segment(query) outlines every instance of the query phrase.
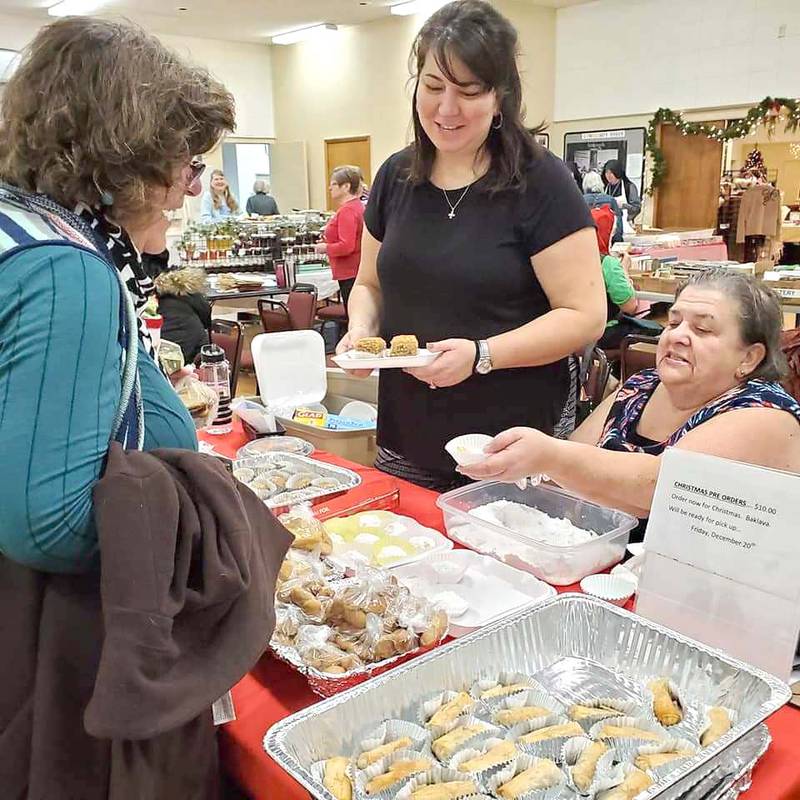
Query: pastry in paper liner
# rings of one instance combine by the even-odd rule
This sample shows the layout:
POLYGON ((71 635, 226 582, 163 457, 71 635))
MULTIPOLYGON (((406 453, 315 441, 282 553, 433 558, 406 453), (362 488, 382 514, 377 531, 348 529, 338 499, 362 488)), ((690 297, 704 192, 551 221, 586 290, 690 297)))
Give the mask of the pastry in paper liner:
POLYGON ((708 747, 728 732, 736 723, 737 719, 737 712, 724 706, 707 706, 703 711, 699 728, 699 738, 701 747, 708 747))
POLYGON ((409 750, 400 750, 381 760, 372 764, 364 770, 355 770, 355 778, 354 783, 356 799, 369 798, 369 800, 392 800, 403 786, 417 774, 427 771, 436 766, 432 754, 409 750), (428 764, 400 777, 380 791, 368 791, 375 780, 392 771, 392 766, 398 763, 424 761, 428 764))
POLYGON ((413 777, 396 795, 397 800, 418 800, 413 795, 426 786, 435 786, 451 784, 455 786, 463 786, 464 790, 450 795, 442 792, 442 800, 462 800, 481 794, 482 789, 474 778, 467 777, 462 773, 443 767, 435 767, 427 772, 413 777), (467 790, 467 786, 472 787, 467 790))
POLYGON ((520 723, 543 716, 555 715, 564 715, 564 706, 546 691, 540 688, 531 688, 531 689, 513 694, 506 698, 497 706, 492 705, 489 713, 489 717, 493 723, 506 728, 511 728, 520 723), (517 719, 513 719, 514 712, 521 712, 521 716, 517 719), (531 712, 526 716, 522 709, 527 709, 531 712))
POLYGON ((390 719, 383 722, 378 726, 369 730, 359 737, 356 751, 353 755, 356 766, 360 769, 364 769, 370 765, 386 757, 396 750, 404 750, 408 749, 420 752, 426 751, 430 742, 428 732, 415 723, 405 720, 390 719), (390 752, 377 753, 377 748, 404 740, 410 740, 410 744, 404 743, 390 752))
POLYGON ((501 734, 500 729, 486 721, 475 716, 467 715, 456 720, 454 725, 445 733, 431 740, 431 751, 442 764, 447 764, 456 753, 472 743, 478 737, 501 734))
POLYGON ((456 719, 462 716, 476 713, 479 703, 467 693, 449 690, 447 691, 440 691, 430 695, 419 704, 417 716, 419 724, 430 731, 432 738, 436 738, 451 729, 456 719), (444 715, 445 719, 440 718, 444 715))
POLYGON ((639 747, 645 744, 662 743, 671 737, 667 731, 654 720, 649 718, 624 716, 603 720, 597 723, 590 729, 589 734, 591 738, 605 741, 615 748, 621 761, 631 761, 639 747))
POLYGON ((647 789, 654 781, 652 777, 628 763, 618 764, 618 772, 622 780, 615 786, 597 793, 594 800, 634 800, 639 794, 647 789))
POLYGON ((546 690, 531 676, 514 672, 500 672, 499 674, 476 680, 470 690, 470 695, 488 706, 492 706, 501 703, 513 694, 531 689, 536 689, 546 694, 546 690))
POLYGON ((520 753, 512 742, 492 735, 488 735, 473 741, 470 746, 456 753, 448 763, 446 767, 475 778, 483 785, 486 776, 511 769, 513 775, 513 768, 520 753), (477 759, 493 754, 492 763, 476 770, 473 763, 477 759))
POLYGON ((625 716, 636 716, 637 712, 641 711, 641 706, 634 701, 611 698, 598 698, 586 702, 570 705, 565 712, 567 717, 579 723, 584 730, 588 732, 597 722, 610 718, 625 716), (593 708, 597 713, 592 713, 593 708))
POLYGON ((592 797, 598 792, 616 785, 621 781, 614 766, 616 758, 616 750, 606 742, 594 741, 584 736, 567 740, 562 748, 561 761, 568 780, 569 787, 580 795, 592 797), (603 747, 607 748, 597 756, 597 749, 603 747), (588 748, 593 748, 594 754, 587 753, 588 748), (588 760, 581 758, 585 755, 589 756, 588 760))
POLYGON ((659 676, 644 679, 645 688, 646 715, 660 723, 668 732, 670 737, 698 741, 704 721, 704 705, 693 698, 691 689, 683 690, 670 679, 659 676), (668 713, 669 705, 663 695, 664 691, 668 693, 673 703, 677 704, 681 712, 681 720, 671 725, 667 725, 659 719, 659 715, 656 709, 657 704, 662 707, 661 716, 668 719, 663 710, 665 707, 668 713), (659 684, 660 692, 654 691, 654 684, 659 684), (661 693, 661 701, 657 698, 661 693))
POLYGON ((508 800, 554 800, 559 797, 566 784, 566 777, 553 760, 540 758, 530 754, 522 754, 517 758, 514 771, 506 777, 500 773, 488 777, 485 782, 485 787, 491 795, 508 800), (550 773, 552 777, 556 778, 556 782, 548 787, 514 793, 514 782, 521 776, 530 770, 537 770, 544 775, 550 773))
POLYGON ((579 725, 563 716, 557 715, 539 718, 522 723, 507 731, 506 738, 515 742, 518 748, 524 753, 557 761, 560 757, 562 747, 567 739, 582 735, 583 731, 579 725), (525 741, 533 737, 534 741, 525 741), (543 735, 547 738, 538 738, 543 735))
POLYGON ((651 704, 650 709, 656 720, 665 728, 670 728, 679 724, 684 720, 684 704, 679 690, 676 684, 667 677, 658 677, 645 682, 650 695, 651 704))
POLYGON ((350 800, 354 797, 353 788, 353 768, 352 761, 345 757, 333 757, 333 758, 321 760, 311 765, 310 770, 313 777, 331 793, 335 800, 350 800), (326 772, 330 766, 328 762, 338 762, 346 768, 342 771, 336 770, 341 773, 336 777, 341 781, 339 791, 335 790, 330 783, 330 775, 326 780, 326 772))
POLYGON ((657 743, 640 746, 634 756, 633 763, 637 768, 647 772, 657 781, 679 767, 687 759, 695 755, 699 749, 697 744, 685 739, 671 738, 663 743, 657 743), (664 759, 657 756, 666 756, 674 753, 674 758, 663 763, 657 763, 664 759), (647 763, 649 759, 653 765, 647 763))

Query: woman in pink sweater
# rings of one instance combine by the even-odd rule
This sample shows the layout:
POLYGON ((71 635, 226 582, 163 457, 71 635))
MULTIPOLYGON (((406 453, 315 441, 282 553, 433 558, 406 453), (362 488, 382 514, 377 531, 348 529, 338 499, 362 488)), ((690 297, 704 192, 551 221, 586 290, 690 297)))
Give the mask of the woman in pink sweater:
POLYGON ((347 306, 349 296, 357 275, 360 262, 364 209, 360 196, 363 179, 360 167, 346 165, 337 167, 332 172, 329 190, 332 201, 337 211, 326 227, 324 232, 325 242, 316 246, 317 252, 328 254, 334 279, 338 281, 343 303, 347 306))

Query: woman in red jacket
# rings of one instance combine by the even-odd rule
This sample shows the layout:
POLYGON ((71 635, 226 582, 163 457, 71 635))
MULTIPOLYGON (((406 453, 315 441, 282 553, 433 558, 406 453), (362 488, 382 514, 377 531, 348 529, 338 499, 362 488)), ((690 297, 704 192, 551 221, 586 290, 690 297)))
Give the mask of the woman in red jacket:
POLYGON ((364 209, 360 196, 363 179, 360 167, 347 165, 336 167, 332 172, 329 190, 332 201, 337 211, 324 230, 325 242, 316 246, 316 252, 327 253, 332 269, 333 277, 338 281, 343 303, 347 306, 349 296, 357 275, 360 262, 364 209))

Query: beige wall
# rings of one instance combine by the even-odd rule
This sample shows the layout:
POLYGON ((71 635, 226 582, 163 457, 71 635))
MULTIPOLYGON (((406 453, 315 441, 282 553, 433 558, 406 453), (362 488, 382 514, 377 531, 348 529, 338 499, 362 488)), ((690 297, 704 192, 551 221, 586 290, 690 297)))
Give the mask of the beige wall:
MULTIPOLYGON (((310 201, 312 207, 324 208, 326 187, 324 139, 370 135, 373 176, 384 159, 407 144, 410 119, 410 98, 408 56, 414 36, 424 20, 418 16, 389 18, 356 27, 341 29, 337 36, 296 45, 271 47, 276 134, 279 141, 306 141, 308 149, 310 201)), ((521 57, 528 120, 533 123, 552 118, 555 50, 555 11, 512 0, 496 0, 495 4, 517 27, 520 33, 521 57)))
MULTIPOLYGON (((236 99, 237 113, 237 135, 242 137, 269 138, 274 137, 274 121, 272 99, 271 63, 268 46, 197 38, 157 34, 163 42, 184 57, 206 68, 227 86, 236 99)), ((21 49, 31 40, 43 23, 37 18, 0 14, 0 48, 21 49)))

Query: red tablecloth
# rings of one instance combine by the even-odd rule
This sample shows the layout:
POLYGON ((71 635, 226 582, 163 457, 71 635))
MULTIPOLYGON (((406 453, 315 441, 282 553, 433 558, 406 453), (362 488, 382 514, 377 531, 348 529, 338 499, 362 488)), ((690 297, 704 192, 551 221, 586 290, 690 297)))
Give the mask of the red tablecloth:
MULTIPOLYGON (((221 759, 226 771, 253 800, 308 800, 309 795, 264 753, 262 742, 267 730, 277 721, 320 700, 309 688, 304 678, 291 668, 266 654, 257 665, 233 690, 237 719, 220 730, 221 759)), ((800 712, 787 706, 767 720, 774 741, 756 769, 752 788, 742 796, 744 800, 800 800, 800 712)), ((401 483, 399 513, 414 517, 424 525, 444 531, 442 516, 435 504, 436 493, 405 483, 401 483)), ((225 436, 201 436, 224 455, 233 456, 236 450, 245 443, 246 439, 237 423, 234 432, 225 436)), ((349 463, 328 454, 315 454, 324 461, 348 466, 366 476, 375 471, 349 463)), ((577 587, 565 587, 565 592, 577 587)))

